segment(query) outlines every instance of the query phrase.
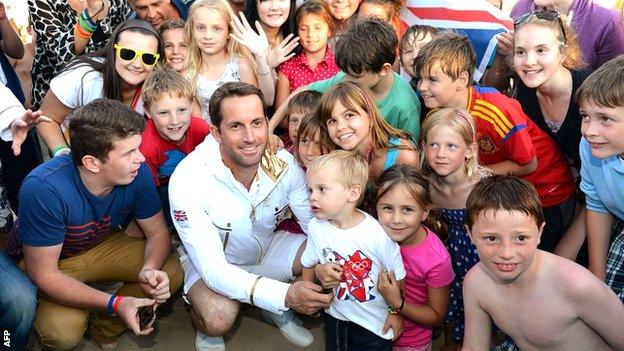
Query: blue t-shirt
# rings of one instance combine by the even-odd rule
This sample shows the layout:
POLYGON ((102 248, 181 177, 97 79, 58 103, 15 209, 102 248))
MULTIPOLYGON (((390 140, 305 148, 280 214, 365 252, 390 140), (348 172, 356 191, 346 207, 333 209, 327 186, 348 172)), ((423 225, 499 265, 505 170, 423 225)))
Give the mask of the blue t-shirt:
POLYGON ((600 159, 592 155, 590 146, 585 137, 582 137, 579 148, 581 161, 581 182, 580 187, 586 196, 586 208, 591 211, 603 213, 610 213, 620 219, 624 219, 624 179, 624 161, 617 155, 602 159, 600 159))
POLYGON ((53 158, 41 165, 31 172, 24 181, 19 194, 20 206, 19 229, 17 230, 21 243, 31 246, 51 246, 63 243, 61 258, 72 257, 98 245, 107 239, 112 231, 128 224, 132 218, 145 219, 156 215, 161 209, 160 200, 149 169, 145 163, 141 165, 137 176, 130 184, 117 186, 108 194, 103 196, 95 196, 85 186, 80 177, 78 169, 70 155, 64 155, 53 158))

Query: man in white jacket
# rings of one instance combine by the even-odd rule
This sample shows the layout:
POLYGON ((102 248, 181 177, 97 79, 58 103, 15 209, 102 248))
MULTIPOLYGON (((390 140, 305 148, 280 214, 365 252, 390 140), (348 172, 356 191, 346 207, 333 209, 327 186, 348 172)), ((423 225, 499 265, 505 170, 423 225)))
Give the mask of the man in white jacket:
POLYGON ((224 84, 216 91, 210 100, 211 135, 180 163, 170 179, 169 191, 173 221, 187 252, 180 258, 185 271, 184 291, 192 307, 191 315, 198 329, 196 344, 197 350, 224 350, 222 336, 232 327, 242 302, 260 307, 264 315, 279 327, 283 335, 301 348, 312 343, 312 333, 301 327, 289 308, 309 314, 328 306, 332 298, 331 294, 323 294, 321 286, 308 282, 286 283, 301 272, 300 256, 305 246, 305 235, 274 230, 290 208, 306 232, 308 220, 312 217, 304 174, 291 155, 282 149, 275 156, 267 152, 268 126, 262 94, 257 87, 244 83, 236 82, 224 84))

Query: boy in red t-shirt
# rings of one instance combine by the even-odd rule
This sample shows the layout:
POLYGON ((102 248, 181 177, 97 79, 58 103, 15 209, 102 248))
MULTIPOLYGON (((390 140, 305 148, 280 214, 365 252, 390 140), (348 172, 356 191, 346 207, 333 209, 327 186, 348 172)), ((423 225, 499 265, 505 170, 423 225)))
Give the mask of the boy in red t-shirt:
POLYGON ((556 245, 567 229, 573 218, 575 205, 574 194, 575 186, 569 166, 554 140, 538 127, 526 115, 517 101, 500 93, 496 89, 476 86, 472 86, 472 76, 476 66, 476 57, 469 40, 460 34, 452 33, 442 33, 422 48, 414 63, 414 71, 418 77, 417 88, 428 108, 466 108, 474 118, 477 131, 477 141, 479 148, 479 161, 497 174, 509 174, 518 176, 532 183, 538 191, 547 220, 540 244, 540 249, 552 252, 556 245))
POLYGON ((187 80, 179 73, 169 68, 162 68, 154 71, 146 80, 143 86, 143 94, 144 106, 148 119, 145 130, 142 134, 142 141, 140 148, 152 173, 156 185, 160 194, 168 225, 173 226, 169 215, 168 182, 170 177, 180 161, 205 139, 210 130, 208 123, 201 118, 191 117, 191 104, 193 100, 192 90, 187 80))

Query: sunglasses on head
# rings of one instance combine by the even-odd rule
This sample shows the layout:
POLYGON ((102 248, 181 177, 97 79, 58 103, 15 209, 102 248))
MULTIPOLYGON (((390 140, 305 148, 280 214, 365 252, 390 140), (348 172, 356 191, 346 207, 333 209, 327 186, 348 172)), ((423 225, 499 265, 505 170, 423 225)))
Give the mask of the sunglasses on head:
POLYGON ((531 16, 535 16, 539 19, 550 21, 558 21, 559 26, 563 37, 564 43, 567 43, 567 39, 562 19, 561 18, 559 12, 552 10, 542 10, 538 11, 534 11, 523 15, 518 18, 514 21, 514 31, 517 26, 527 21, 531 16))
POLYGON ((117 55, 121 60, 126 61, 132 61, 138 56, 140 56, 142 61, 144 65, 149 66, 153 66, 157 63, 160 56, 159 54, 155 54, 121 46, 118 44, 114 44, 114 48, 116 51, 117 55))

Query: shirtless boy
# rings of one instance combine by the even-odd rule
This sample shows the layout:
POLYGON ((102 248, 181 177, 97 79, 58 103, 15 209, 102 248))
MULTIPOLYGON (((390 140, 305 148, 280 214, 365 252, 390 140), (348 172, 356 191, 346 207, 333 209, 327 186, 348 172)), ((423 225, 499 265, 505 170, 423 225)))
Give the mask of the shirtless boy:
POLYGON ((493 322, 523 350, 624 350, 624 305, 608 287, 584 268, 571 261, 537 249, 544 223, 539 198, 534 188, 527 182, 511 176, 493 176, 479 182, 468 197, 466 222, 473 242, 477 248, 481 261, 470 270, 464 281, 464 297, 466 326, 463 350, 488 350, 490 345, 491 326, 493 322))

